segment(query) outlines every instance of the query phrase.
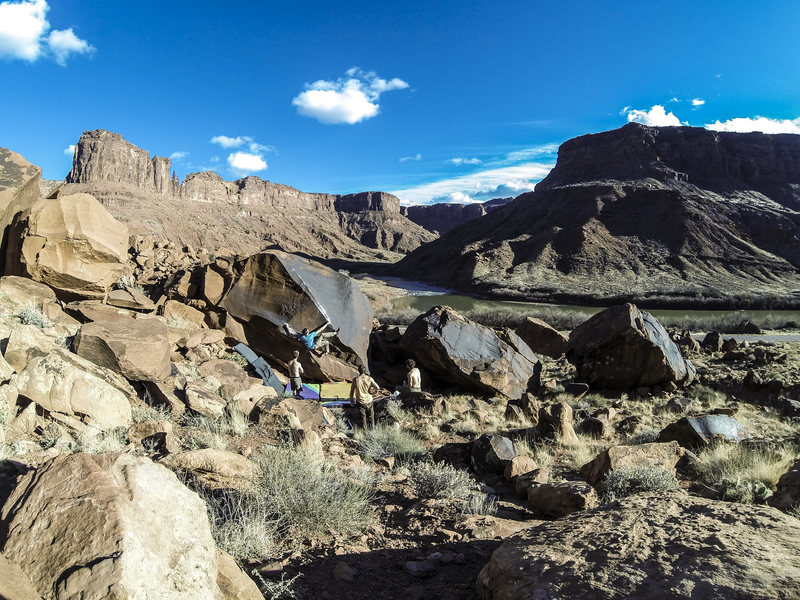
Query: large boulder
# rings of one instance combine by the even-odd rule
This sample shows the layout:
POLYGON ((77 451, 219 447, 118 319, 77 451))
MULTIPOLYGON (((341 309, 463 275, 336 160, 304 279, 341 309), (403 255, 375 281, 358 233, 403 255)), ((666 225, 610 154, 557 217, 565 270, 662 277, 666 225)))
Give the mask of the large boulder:
POLYGON ((352 279, 314 261, 276 250, 253 255, 235 265, 240 274, 218 306, 227 310, 226 332, 260 354, 285 365, 291 360, 293 350, 305 350, 300 342, 286 335, 282 328, 286 324, 298 332, 304 328, 313 329, 329 321, 338 332, 332 339, 333 352, 320 357, 303 351, 305 376, 312 379, 347 379, 357 374, 354 363, 367 364, 367 350, 373 315, 371 304, 352 279))
POLYGON ((86 600, 142 598, 216 600, 220 593, 217 583, 217 550, 211 534, 205 503, 167 469, 145 458, 124 454, 75 454, 56 458, 22 477, 0 512, 0 524, 6 533, 4 555, 19 565, 31 579, 38 593, 48 598, 82 598, 86 600))
POLYGON ((716 439, 723 439, 730 442, 739 442, 751 436, 736 419, 727 415, 704 415, 695 417, 686 417, 668 425, 661 431, 658 438, 658 442, 665 442, 676 441, 680 446, 690 449, 706 446, 716 439))
POLYGON ((499 435, 484 434, 473 442, 471 450, 471 463, 475 471, 480 474, 497 473, 503 473, 512 460, 517 456, 517 452, 512 440, 506 437, 499 435))
POLYGON ((800 521, 773 508, 709 500, 674 492, 667 494, 639 494, 586 513, 576 514, 526 530, 503 543, 480 573, 477 582, 477 596, 482 600, 549 600, 573 598, 652 600, 657 598, 719 600, 772 600, 797 598, 800 583, 800 521))
POLYGON ((38 353, 29 358, 26 365, 16 376, 15 383, 18 393, 46 411, 83 420, 100 429, 129 426, 131 422, 131 402, 137 395, 127 383, 116 375, 62 348, 54 348, 48 353, 38 353))
POLYGON ((529 505, 547 517, 554 518, 559 518, 572 513, 597 507, 599 501, 595 489, 584 481, 566 481, 558 483, 546 483, 539 485, 531 485, 527 491, 527 496, 529 505))
POLYGON ((797 460, 790 468, 787 472, 782 475, 778 481, 775 493, 769 500, 769 505, 782 509, 789 509, 793 507, 800 506, 800 460, 797 460))
POLYGON ((8 248, 10 229, 14 217, 18 212, 25 211, 39 201, 40 179, 41 172, 40 168, 32 164, 19 154, 5 148, 0 148, 0 256, 5 256, 8 248))
POLYGON ((228 488, 245 488, 257 476, 258 468, 256 464, 243 456, 229 451, 211 448, 180 452, 169 455, 159 461, 163 465, 180 474, 192 477, 206 487, 211 489, 228 488))
POLYGON ((535 353, 557 358, 561 357, 567 351, 568 341, 568 337, 557 330, 544 321, 533 317, 527 317, 520 326, 515 329, 516 332, 535 353))
POLYGON ((581 381, 601 389, 629 389, 669 383, 688 384, 693 380, 695 372, 693 365, 683 357, 678 347, 655 317, 629 303, 607 309, 598 313, 570 332, 567 357, 576 368, 576 381, 581 381))
POLYGON ((9 247, 6 256, 6 274, 25 276, 51 286, 62 299, 102 298, 123 274, 128 257, 128 227, 117 220, 94 198, 87 194, 76 194, 41 201, 15 217, 9 236, 9 247))
POLYGON ((402 349, 415 358, 419 366, 435 378, 463 389, 483 394, 499 394, 517 399, 535 382, 539 360, 521 338, 508 329, 502 332, 503 339, 492 329, 469 320, 448 306, 436 306, 417 318, 409 325, 400 342, 402 349))
POLYGON ((649 443, 631 446, 614 446, 602 452, 594 459, 581 467, 580 473, 590 484, 596 485, 602 481, 608 472, 624 467, 634 467, 639 466, 663 468, 675 475, 675 466, 685 452, 676 441, 666 443, 649 443))
POLYGON ((91 322, 82 325, 75 338, 74 344, 75 352, 80 356, 96 364, 118 372, 128 379, 136 381, 162 381, 168 379, 171 370, 170 355, 171 345, 168 338, 168 328, 163 318, 153 317, 149 318, 123 319, 91 322))

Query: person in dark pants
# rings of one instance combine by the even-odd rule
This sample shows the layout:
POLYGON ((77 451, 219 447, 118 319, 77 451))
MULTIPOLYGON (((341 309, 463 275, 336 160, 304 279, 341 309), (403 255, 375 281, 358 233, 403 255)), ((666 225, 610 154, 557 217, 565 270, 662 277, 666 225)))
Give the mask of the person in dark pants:
POLYGON ((363 365, 359 367, 359 375, 353 379, 350 392, 350 399, 351 405, 358 405, 360 411, 362 428, 366 429, 370 427, 367 422, 371 423, 371 428, 375 428, 374 407, 373 394, 377 393, 380 388, 373 378, 366 372, 366 368, 363 365))

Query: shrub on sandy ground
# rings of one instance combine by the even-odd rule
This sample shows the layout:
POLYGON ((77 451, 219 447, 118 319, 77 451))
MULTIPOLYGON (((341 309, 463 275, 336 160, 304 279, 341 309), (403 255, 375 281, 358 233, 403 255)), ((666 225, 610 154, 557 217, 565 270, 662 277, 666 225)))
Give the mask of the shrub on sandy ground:
POLYGON ((128 443, 127 435, 129 430, 125 427, 118 427, 104 431, 92 426, 88 426, 84 430, 77 434, 72 450, 77 453, 97 454, 122 451, 128 443))
POLYGON ((739 444, 720 443, 709 446, 698 453, 692 460, 693 464, 703 483, 715 491, 722 499, 745 503, 753 503, 762 502, 771 496, 779 478, 798 457, 797 449, 786 446, 778 446, 772 449, 752 448, 739 444))
POLYGON ((656 442, 660 434, 660 430, 656 428, 649 428, 638 432, 640 433, 635 434, 626 440, 626 445, 637 445, 656 442))
POLYGON ((497 513, 497 499, 493 496, 483 493, 476 493, 471 495, 464 504, 462 511, 462 515, 487 515, 491 516, 497 513))
POLYGON ((16 312, 15 316, 23 325, 32 325, 41 329, 53 326, 50 321, 39 308, 32 304, 29 304, 22 307, 16 312))
POLYGON ((424 462, 419 462, 410 467, 409 479, 418 496, 425 498, 466 499, 470 494, 473 482, 467 472, 444 463, 424 462))
POLYGON ((411 420, 411 415, 403 406, 402 402, 395 398, 391 398, 384 404, 384 411, 394 422, 401 423, 411 420))
POLYGON ((381 425, 373 429, 361 430, 357 433, 354 439, 359 452, 373 461, 392 456, 401 461, 410 461, 420 457, 425 454, 425 449, 420 439, 412 433, 397 427, 381 425))
POLYGON ((212 526, 212 532, 219 546, 240 561, 249 558, 264 560, 290 549, 296 549, 305 541, 314 541, 327 536, 331 532, 350 537, 360 534, 372 521, 371 501, 373 494, 372 488, 350 478, 330 464, 316 458, 304 450, 289 447, 265 448, 255 461, 260 469, 251 489, 244 491, 229 490, 212 495, 206 494, 212 526))
POLYGON ((148 421, 169 420, 170 414, 169 410, 166 405, 158 406, 153 406, 146 404, 138 404, 132 406, 131 409, 132 419, 133 423, 139 423, 148 421))
POLYGON ((233 407, 228 407, 223 417, 219 419, 212 419, 201 415, 185 414, 182 418, 182 424, 185 428, 184 435, 184 441, 190 449, 199 449, 206 448, 227 449, 228 444, 225 436, 245 436, 251 424, 247 417, 240 411, 233 407))
POLYGON ((621 467, 608 473, 603 484, 603 502, 609 502, 642 492, 664 492, 676 490, 678 486, 677 480, 671 472, 661 467, 640 465, 621 467))

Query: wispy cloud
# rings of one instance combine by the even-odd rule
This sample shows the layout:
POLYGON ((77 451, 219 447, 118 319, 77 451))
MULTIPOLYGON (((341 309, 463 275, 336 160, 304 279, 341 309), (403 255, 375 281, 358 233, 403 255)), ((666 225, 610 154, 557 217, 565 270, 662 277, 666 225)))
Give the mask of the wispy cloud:
POLYGON ((173 160, 181 160, 189 156, 189 152, 183 151, 176 151, 171 154, 169 158, 173 160))
POLYGON ((16 2, 7 1, 0 3, 0 58, 19 59, 33 62, 45 56, 52 59, 62 66, 66 66, 67 58, 76 54, 92 54, 96 49, 87 42, 77 37, 72 28, 60 30, 55 29, 51 30, 46 16, 50 7, 45 0, 31 0, 16 2))
POLYGON ((628 107, 622 110, 626 114, 628 122, 635 122, 652 126, 680 126, 689 123, 682 123, 673 112, 667 112, 663 105, 654 105, 649 110, 641 109, 632 109, 628 107))
POLYGON ((738 132, 742 133, 749 132, 760 132, 772 134, 785 133, 796 134, 800 134, 800 118, 792 120, 786 119, 774 119, 758 116, 753 117, 729 119, 723 122, 718 120, 713 123, 704 125, 707 129, 715 131, 738 132))
POLYGON ((64 149, 64 154, 66 155, 73 156, 75 151, 75 147, 77 147, 73 144, 71 144, 64 149))
POLYGON ((448 160, 448 162, 457 165, 475 165, 483 163, 481 160, 475 157, 471 158, 455 157, 448 160))
POLYGON ((320 80, 306 85, 306 89, 291 101, 300 114, 314 118, 325 124, 353 124, 376 116, 380 110, 379 99, 384 92, 408 88, 410 84, 396 77, 388 80, 379 77, 373 72, 366 72, 357 67, 353 67, 346 72, 344 77, 334 81, 320 80))
POLYGON ((399 158, 399 162, 420 161, 422 158, 422 154, 418 153, 412 156, 407 156, 399 158))
POLYGON ((446 179, 409 188, 390 192, 399 197, 404 205, 430 204, 440 202, 479 202, 498 197, 516 196, 524 192, 533 190, 536 183, 546 176, 554 164, 540 163, 528 163, 515 166, 491 169, 468 175, 446 179))
POLYGON ((691 102, 692 106, 697 107, 701 106, 705 104, 705 100, 699 98, 695 98, 691 100, 691 102))

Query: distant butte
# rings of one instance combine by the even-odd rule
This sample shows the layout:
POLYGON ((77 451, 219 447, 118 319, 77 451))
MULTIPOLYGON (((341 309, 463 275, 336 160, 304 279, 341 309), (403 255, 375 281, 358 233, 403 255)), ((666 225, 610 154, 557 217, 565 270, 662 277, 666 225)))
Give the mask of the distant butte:
POLYGON ((561 145, 556 166, 535 190, 478 219, 463 224, 406 256, 394 269, 396 275, 420 278, 473 293, 516 299, 613 303, 624 299, 663 305, 673 304, 753 306, 775 303, 785 306, 800 304, 800 136, 787 134, 723 133, 690 127, 654 127, 630 124, 616 130, 574 138, 561 145))

